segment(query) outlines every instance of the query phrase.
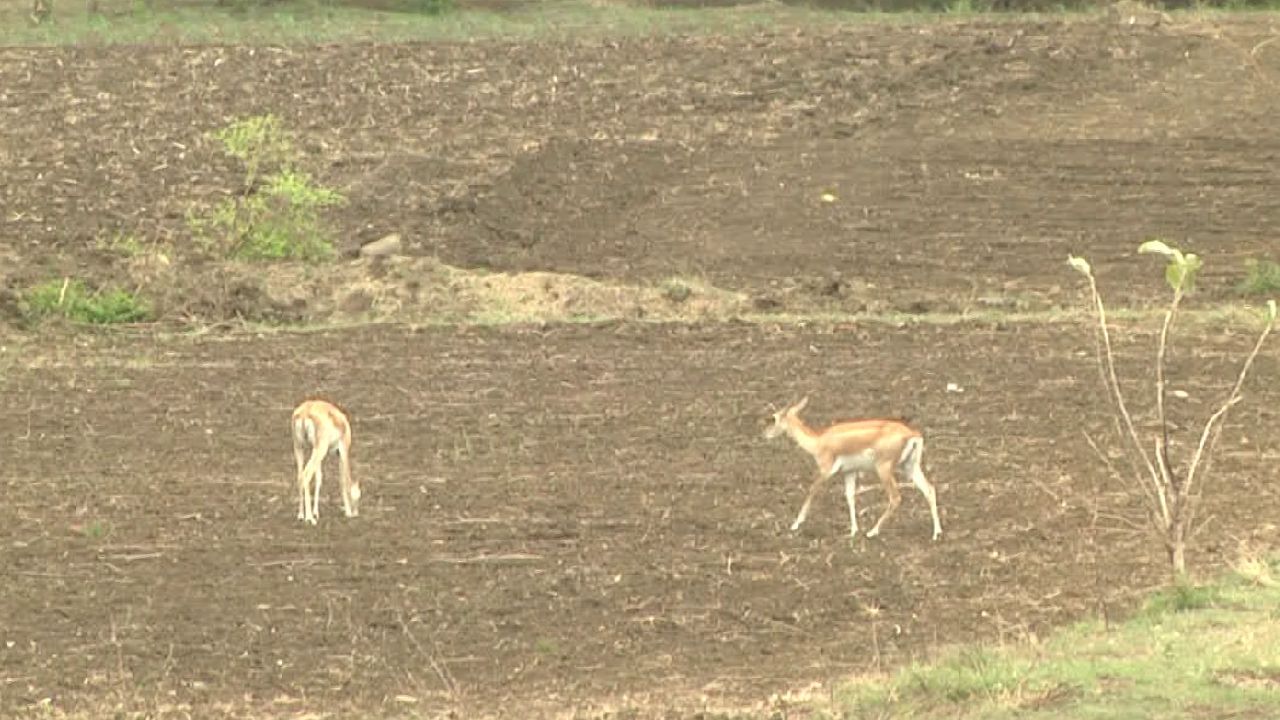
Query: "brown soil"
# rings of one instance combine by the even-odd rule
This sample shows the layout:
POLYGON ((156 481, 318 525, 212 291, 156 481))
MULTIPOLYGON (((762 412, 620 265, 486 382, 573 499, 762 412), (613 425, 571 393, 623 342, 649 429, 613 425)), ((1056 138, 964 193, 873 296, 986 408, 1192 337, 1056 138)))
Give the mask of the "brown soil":
MULTIPOLYGON (((590 716, 609 707, 683 708, 763 702, 770 694, 922 657, 942 643, 1042 636, 1053 624, 1130 607, 1133 594, 1163 580, 1162 557, 1129 527, 1142 516, 1100 469, 1081 432, 1105 436, 1085 329, 1062 327, 777 328, 609 325, 527 329, 389 331, 379 327, 314 335, 180 341, 92 337, 15 363, 7 373, 9 408, 0 425, 10 451, 0 529, 7 579, 0 591, 6 618, 0 664, 6 713, 49 697, 59 707, 98 706, 118 692, 136 706, 267 712, 395 709, 398 695, 416 698, 415 711, 456 708, 464 718, 529 708, 590 716), (810 461, 787 441, 765 442, 761 433, 768 406, 811 395, 811 420, 825 422, 852 408, 868 414, 906 413, 928 430, 927 468, 939 488, 945 535, 932 544, 926 503, 912 490, 880 539, 850 541, 843 500, 833 485, 799 534, 787 530, 812 472, 810 461), (340 399, 353 413, 357 466, 366 494, 359 519, 344 519, 330 480, 316 528, 296 522, 286 419, 293 404, 313 393, 340 399)), ((1208 512, 1213 522, 1193 550, 1197 568, 1219 567, 1243 539, 1265 547, 1273 538, 1280 493, 1258 470, 1276 462, 1277 388, 1256 383, 1228 429, 1208 512)), ((1174 408, 1179 453, 1248 339, 1239 335, 1203 345, 1172 368, 1189 397, 1174 408)), ((884 507, 877 488, 861 496, 864 526, 884 507)), ((1128 361, 1152 338, 1142 332, 1123 345, 1128 361)), ((1273 378, 1280 368, 1273 354, 1257 370, 1273 378)))
POLYGON ((197 262, 185 215, 240 186, 239 169, 203 134, 246 115, 274 112, 298 135, 298 146, 320 180, 346 192, 351 203, 330 217, 343 249, 399 232, 407 250, 465 270, 547 271, 628 285, 685 276, 752 297, 760 308, 777 311, 953 311, 979 307, 1051 308, 1074 302, 1075 282, 1061 262, 1072 251, 1093 259, 1114 302, 1138 302, 1156 289, 1157 277, 1129 258, 1138 241, 1161 234, 1209 257, 1204 286, 1210 300, 1230 292, 1248 257, 1274 253, 1271 178, 1279 155, 1271 123, 1280 112, 1280 55, 1267 22, 1125 24, 1105 16, 1099 20, 850 26, 747 34, 505 43, 365 45, 276 48, 227 47, 7 49, 0 51, 0 192, 4 282, 13 292, 39 280, 73 274, 107 285, 141 286, 168 317, 199 320, 316 318, 329 312, 275 299, 251 272, 232 282, 220 263, 197 262), (154 245, 175 263, 165 272, 150 271, 108 247, 122 233, 154 245))
MULTIPOLYGON (((1277 91, 1266 81, 1280 60, 1265 22, 1221 27, 1093 21, 848 27, 721 37, 305 48, 86 48, 0 50, 0 272, 9 291, 64 273, 143 288, 173 319, 445 318, 506 311, 513 317, 661 317, 672 301, 722 321, 675 325, 621 323, 480 328, 373 326, 338 332, 178 339, 126 334, 13 336, 1 350, 7 411, 0 416, 8 469, 0 481, 0 715, 43 702, 65 710, 147 709, 164 716, 562 715, 628 717, 783 705, 769 696, 926 656, 942 643, 1023 638, 1069 620, 1123 609, 1163 576, 1161 553, 1131 528, 1139 508, 1104 476, 1081 434, 1106 430, 1087 326, 1006 324, 801 327, 722 322, 748 309, 924 312, 982 307, 1053 308, 1080 300, 1065 255, 1086 254, 1115 304, 1138 304, 1158 291, 1159 275, 1131 249, 1156 232, 1209 257, 1201 301, 1227 297, 1246 257, 1274 252, 1277 91), (235 186, 237 169, 200 136, 236 117, 268 110, 297 130, 319 177, 352 198, 333 218, 345 250, 398 231, 412 257, 266 270, 204 260, 191 250, 184 213, 235 186), (938 485, 946 535, 931 544, 926 506, 913 491, 880 539, 849 541, 843 501, 833 487, 801 533, 787 531, 812 470, 796 447, 760 438, 766 407, 808 394, 815 423, 844 415, 909 414, 928 434, 927 468, 938 485), (330 480, 318 528, 295 522, 286 418, 293 404, 313 394, 334 398, 352 410, 366 498, 359 519, 342 519, 330 480), (673 275, 725 289, 675 301, 662 282, 673 275), (108 247, 118 232, 155 244, 154 253, 130 258, 108 247)), ((1276 465, 1277 356, 1268 353, 1229 425, 1194 560, 1198 570, 1218 568, 1240 540, 1272 545, 1280 493, 1260 469, 1276 465)), ((1197 329, 1174 357, 1179 450, 1233 372, 1245 335, 1197 329)), ((1138 378, 1152 338, 1145 327, 1118 338, 1129 376, 1138 378)), ((873 521, 884 497, 877 489, 862 495, 863 522, 873 521)))

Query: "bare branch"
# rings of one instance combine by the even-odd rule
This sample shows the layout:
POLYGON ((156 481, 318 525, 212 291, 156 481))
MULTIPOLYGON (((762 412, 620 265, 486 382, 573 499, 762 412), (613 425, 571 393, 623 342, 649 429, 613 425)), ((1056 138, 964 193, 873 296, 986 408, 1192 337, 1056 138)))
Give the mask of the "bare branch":
MULTIPOLYGON (((1160 485, 1160 476, 1139 438, 1124 400, 1118 377, 1115 370, 1113 352, 1106 320, 1105 308, 1093 275, 1088 275, 1090 288, 1098 316, 1099 327, 1103 343, 1107 382, 1112 398, 1116 405, 1135 453, 1139 455, 1145 465, 1153 485, 1158 489, 1160 485)), ((1167 505, 1160 492, 1160 515, 1165 518, 1169 517, 1167 505)))
POLYGON ((1156 360, 1156 397, 1157 415, 1161 435, 1157 445, 1157 462, 1165 487, 1172 489, 1176 487, 1173 476, 1172 468, 1168 455, 1168 425, 1165 409, 1166 390, 1165 375, 1165 364, 1168 336, 1183 295, 1182 289, 1179 285, 1175 290, 1170 306, 1165 314, 1158 342, 1156 360))
POLYGON ((1106 455, 1099 447, 1087 432, 1081 431, 1083 436, 1087 443, 1106 467, 1115 480, 1121 484, 1125 483, 1123 477, 1114 466, 1110 459, 1106 455))
POLYGON ((1110 520, 1127 527, 1123 529, 1116 527, 1107 529, 1113 532, 1122 531, 1137 534, 1149 534, 1156 538, 1161 538, 1161 533, 1149 524, 1132 519, 1119 515, 1107 513, 1097 515, 1100 518, 1110 520))
POLYGON ((1275 326, 1275 317, 1271 316, 1243 365, 1229 396, 1217 412, 1211 415, 1204 428, 1197 448, 1187 472, 1186 481, 1180 489, 1180 496, 1184 498, 1191 494, 1201 460, 1205 455, 1206 446, 1210 452, 1216 445, 1226 415, 1232 406, 1244 398, 1241 392, 1243 385, 1261 348, 1275 326))
MULTIPOLYGON (((1172 492, 1175 496, 1172 485, 1172 472, 1168 464, 1168 450, 1161 437, 1157 435, 1155 439, 1155 452, 1157 459, 1157 466, 1160 472, 1160 482, 1154 484, 1154 489, 1159 498, 1162 521, 1166 527, 1172 522, 1172 513, 1176 511, 1176 500, 1173 506, 1174 510, 1170 511, 1169 497, 1172 492)), ((1167 436, 1167 428, 1163 431, 1167 436)))
MULTIPOLYGON (((1143 492, 1143 509, 1148 517, 1144 529, 1157 541, 1163 541, 1169 522, 1161 513, 1162 499, 1157 497, 1143 480, 1135 465, 1135 472, 1133 484, 1143 492)), ((1130 485, 1090 437, 1086 434, 1086 440, 1119 484, 1127 489, 1130 485)), ((1137 527, 1138 523, 1127 520, 1123 521, 1133 527, 1137 527)), ((1119 516, 1107 516, 1115 518, 1119 516)))
MULTIPOLYGON (((1162 504, 1150 487, 1141 480, 1140 472, 1134 465, 1135 477, 1134 485, 1138 486, 1143 493, 1144 501, 1144 506, 1150 516, 1153 528, 1162 526, 1159 514, 1162 504)), ((1083 437, 1119 485, 1127 487, 1129 484, 1106 455, 1087 432, 1082 431, 1083 437)))
POLYGON ((1192 527, 1188 532, 1188 540, 1194 539, 1198 534, 1212 523, 1216 516, 1211 515, 1206 518, 1198 525, 1192 527))
MULTIPOLYGON (((1159 517, 1160 503, 1154 490, 1158 490, 1158 485, 1145 483, 1143 474, 1137 458, 1134 453, 1124 452, 1122 454, 1128 463, 1133 482, 1141 488, 1145 494, 1149 495, 1153 520, 1159 517)), ((1116 437, 1123 443, 1124 437, 1124 431, 1118 414, 1113 413, 1112 420, 1116 437)), ((1105 373, 1100 361, 1099 370, 1105 383, 1105 373)))
POLYGON ((416 651, 428 662, 452 699, 457 700, 459 693, 458 684, 446 667, 437 660, 438 653, 438 647, 433 648, 433 652, 427 653, 420 642, 410 630, 408 624, 405 620, 402 613, 398 613, 398 622, 404 634, 408 637, 416 651))

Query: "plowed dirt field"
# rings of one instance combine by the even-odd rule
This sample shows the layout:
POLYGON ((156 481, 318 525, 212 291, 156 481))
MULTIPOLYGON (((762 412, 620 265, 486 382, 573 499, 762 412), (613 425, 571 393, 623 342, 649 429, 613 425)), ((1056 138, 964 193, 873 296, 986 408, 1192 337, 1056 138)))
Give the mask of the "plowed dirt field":
MULTIPOLYGON (((0 714, 16 715, 48 698, 60 710, 148 709, 162 716, 574 715, 681 716, 701 707, 769 707, 769 695, 925 657, 944 643, 1024 638, 1071 620, 1119 611, 1164 576, 1162 555, 1135 529, 1141 508, 1107 477, 1083 436, 1108 432, 1089 326, 1075 322, 934 321, 917 323, 589 323, 416 329, 398 323, 310 333, 15 333, 4 349, 3 472, 0 476, 0 714), (799 533, 788 531, 813 469, 790 441, 761 438, 769 407, 807 395, 815 424, 850 415, 908 415, 926 431, 926 470, 938 487, 945 536, 930 543, 927 507, 913 490, 880 538, 850 540, 843 499, 833 485, 799 533), (296 402, 320 394, 351 410, 365 498, 359 519, 344 519, 328 479, 318 527, 296 522, 287 418, 296 402)), ((408 252, 471 271, 553 271, 621 285, 695 276, 777 313, 945 313, 972 309, 1052 310, 1080 303, 1079 284, 1062 262, 1070 251, 1090 257, 1112 302, 1135 307, 1160 293, 1158 270, 1132 248, 1159 233, 1210 258, 1197 304, 1231 300, 1245 257, 1276 255, 1277 59, 1268 20, 1130 27, 1098 20, 845 26, 722 36, 313 47, 100 47, 0 50, 0 271, 9 290, 68 273, 146 289, 166 319, 274 318, 283 301, 243 282, 259 271, 198 262, 184 252, 189 204, 236 187, 238 172, 201 134, 247 114, 275 112, 295 130, 319 177, 352 199, 333 219, 345 249, 399 231, 408 252), (171 265, 147 269, 102 245, 121 231, 167 245, 171 265)), ((1274 546, 1280 361, 1267 352, 1227 428, 1194 558, 1197 568, 1218 568, 1242 541, 1274 546)), ((1179 451, 1232 379, 1250 333, 1197 324, 1173 357, 1179 451)), ((1118 328, 1124 372, 1141 381, 1154 327, 1145 322, 1118 328)), ((859 496, 865 524, 884 506, 878 487, 859 496)), ((324 321, 305 300, 292 311, 324 321)))

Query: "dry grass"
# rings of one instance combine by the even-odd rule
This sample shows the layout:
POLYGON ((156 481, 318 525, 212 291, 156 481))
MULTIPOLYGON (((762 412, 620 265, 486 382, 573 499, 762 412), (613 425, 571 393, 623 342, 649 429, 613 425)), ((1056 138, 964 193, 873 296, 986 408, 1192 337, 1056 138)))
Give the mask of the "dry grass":
POLYGON ((395 257, 383 259, 355 260, 332 268, 321 276, 301 266, 278 266, 265 271, 267 293, 277 304, 306 306, 306 313, 339 324, 358 322, 403 322, 419 324, 473 324, 494 325, 539 322, 576 322, 602 320, 685 321, 722 320, 742 315, 748 308, 746 296, 687 279, 680 281, 681 292, 673 295, 671 281, 656 286, 604 283, 574 275, 550 272, 494 273, 462 269, 422 257, 395 257))

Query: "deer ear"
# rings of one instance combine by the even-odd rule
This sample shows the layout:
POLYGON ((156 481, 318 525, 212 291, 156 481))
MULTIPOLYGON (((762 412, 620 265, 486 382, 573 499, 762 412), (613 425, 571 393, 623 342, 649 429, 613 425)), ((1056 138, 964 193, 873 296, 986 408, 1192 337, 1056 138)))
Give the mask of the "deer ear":
POLYGON ((806 407, 809 400, 809 396, 805 396, 801 401, 794 406, 792 412, 797 413, 802 410, 806 407))

